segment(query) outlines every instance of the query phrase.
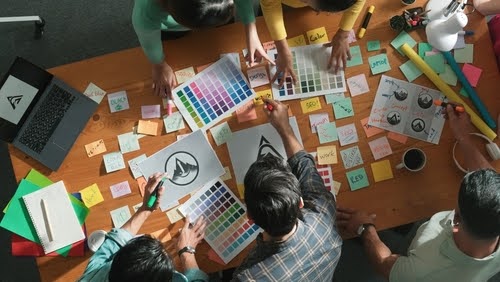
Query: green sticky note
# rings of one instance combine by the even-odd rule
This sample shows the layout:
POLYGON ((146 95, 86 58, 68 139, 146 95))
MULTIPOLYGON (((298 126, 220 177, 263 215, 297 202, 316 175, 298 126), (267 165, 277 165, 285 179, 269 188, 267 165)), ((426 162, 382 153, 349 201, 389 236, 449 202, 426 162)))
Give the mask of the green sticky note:
POLYGON ((423 59, 425 57, 425 53, 431 51, 432 51, 433 48, 429 43, 423 42, 419 43, 418 44, 418 52, 419 56, 423 59))
POLYGON ((455 49, 454 52, 454 57, 456 62, 459 63, 473 63, 473 44, 465 44, 465 48, 459 49, 455 49))
POLYGON ((328 104, 332 104, 334 101, 345 98, 344 93, 342 92, 338 93, 328 94, 325 94, 326 103, 328 104))
POLYGON ((319 139, 320 144, 331 142, 338 140, 338 137, 337 130, 335 122, 328 122, 330 123, 318 124, 316 128, 319 139))
POLYGON ((368 58, 369 63, 371 71, 373 75, 377 74, 391 70, 390 64, 386 54, 384 53, 385 54, 381 54, 374 56, 368 58))
POLYGON ((352 191, 353 191, 370 186, 369 185, 369 183, 367 175, 365 170, 362 166, 361 168, 347 172, 346 174, 351 190, 352 191))
POLYGON ((351 98, 347 97, 349 98, 340 99, 336 101, 333 102, 333 109, 335 116, 336 119, 340 119, 348 117, 354 116, 354 112, 352 104, 351 98))
POLYGON ((401 55, 405 56, 403 52, 400 49, 401 46, 405 43, 407 43, 412 49, 417 43, 407 32, 403 31, 391 42, 391 44, 401 55))
POLYGON ((225 122, 221 124, 210 128, 210 131, 214 140, 218 147, 219 146, 225 143, 229 140, 230 140, 232 136, 232 132, 227 122, 225 122))
POLYGON ((367 50, 369 51, 373 51, 380 50, 381 46, 380 48, 380 42, 379 40, 375 40, 373 41, 368 41, 367 44, 367 50))
POLYGON ((403 64, 399 67, 402 72, 409 82, 411 82, 423 74, 421 70, 410 60, 409 60, 403 64))
POLYGON ((24 178, 28 181, 38 186, 39 187, 45 187, 50 185, 54 183, 44 175, 34 169, 31 169, 27 176, 24 178))
POLYGON ((439 74, 440 78, 445 82, 450 85, 455 86, 457 85, 457 77, 455 73, 451 67, 447 64, 445 64, 445 70, 443 73, 439 74))
POLYGON ((351 56, 351 60, 347 60, 347 65, 345 66, 350 67, 355 66, 363 64, 363 61, 361 53, 360 48, 359 46, 351 46, 350 49, 351 56))
POLYGON ((468 93, 463 86, 459 92, 459 94, 467 98, 469 98, 469 94, 468 93))
POLYGON ((438 74, 442 73, 445 71, 445 67, 444 56, 440 53, 424 57, 424 61, 438 74))

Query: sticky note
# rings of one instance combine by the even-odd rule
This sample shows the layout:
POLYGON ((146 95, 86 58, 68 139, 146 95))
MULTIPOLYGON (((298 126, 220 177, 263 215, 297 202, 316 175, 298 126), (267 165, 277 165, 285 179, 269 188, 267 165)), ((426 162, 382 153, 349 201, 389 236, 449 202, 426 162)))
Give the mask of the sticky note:
POLYGON ((463 65, 462 70, 465 76, 471 85, 472 87, 476 87, 477 85, 482 72, 482 69, 466 63, 466 64, 463 65))
POLYGON ((266 68, 265 66, 260 66, 255 68, 249 69, 247 69, 247 74, 249 81, 251 87, 254 88, 264 85, 269 84, 269 79, 266 68))
POLYGON ((343 146, 358 142, 358 137, 356 129, 354 124, 352 123, 353 124, 349 124, 339 127, 337 127, 338 136, 339 140, 341 146, 343 146))
POLYGON ((98 186, 95 183, 79 191, 81 195, 83 203, 89 208, 105 200, 103 198, 98 186))
POLYGON ((387 138, 388 138, 397 142, 402 143, 400 144, 405 144, 407 142, 408 138, 408 136, 407 136, 393 132, 389 132, 387 136, 387 138))
POLYGON ((258 91, 257 90, 256 95, 254 99, 254 104, 257 105, 263 105, 264 103, 263 98, 273 99, 272 90, 270 89, 265 89, 267 90, 258 91))
POLYGON ((130 152, 135 151, 140 149, 140 146, 136 135, 134 135, 132 131, 128 133, 122 134, 117 136, 120 148, 121 153, 124 154, 130 152))
POLYGON ((104 165, 105 163, 106 172, 108 173, 123 169, 125 168, 125 165, 122 153, 120 152, 114 152, 103 155, 104 165))
POLYGON ((456 62, 459 63, 473 63, 473 44, 465 44, 465 47, 461 49, 458 49, 454 50, 454 57, 456 62))
POLYGON ((166 133, 169 133, 180 130, 185 128, 185 125, 182 116, 180 112, 175 112, 168 116, 167 115, 163 117, 164 126, 165 126, 166 133))
POLYGON ((300 35, 290 38, 287 39, 287 44, 288 42, 289 47, 306 46, 307 44, 304 35, 300 35))
POLYGON ((405 56, 401 50, 400 49, 401 46, 405 43, 406 43, 412 48, 418 43, 405 31, 401 31, 401 32, 392 42, 391 40, 391 44, 401 55, 405 56))
POLYGON ((237 183, 239 184, 237 184, 237 188, 240 198, 240 199, 244 199, 244 190, 245 192, 244 184, 237 183))
POLYGON ((389 61, 386 54, 378 54, 380 55, 373 56, 368 58, 369 63, 371 71, 373 75, 388 71, 391 69, 389 62, 389 61))
POLYGON ((332 104, 334 101, 345 98, 345 96, 343 92, 339 92, 341 93, 337 93, 327 94, 325 95, 325 99, 327 104, 332 104))
POLYGON ((103 90, 93 83, 91 81, 83 93, 86 96, 90 98, 96 102, 96 103, 100 104, 100 103, 106 94, 106 91, 103 90))
POLYGON ((340 154, 345 168, 348 169, 363 164, 363 160, 358 146, 354 146, 340 151, 340 154))
POLYGON ((146 159, 147 159, 146 153, 141 155, 128 161, 129 167, 132 174, 135 180, 136 179, 140 177, 143 176, 142 172, 139 167, 138 164, 146 159))
POLYGON ((114 228, 120 228, 131 218, 131 214, 128 205, 127 205, 111 211, 110 210, 110 214, 112 218, 114 228))
POLYGON ((364 188, 369 186, 369 183, 367 175, 365 170, 362 166, 361 168, 347 172, 346 174, 351 191, 354 191, 359 189, 364 188))
POLYGON ((335 196, 337 196, 339 191, 341 187, 341 183, 334 180, 333 181, 333 188, 330 192, 335 196))
POLYGON ((317 152, 318 164, 321 165, 331 164, 335 164, 338 162, 336 146, 334 145, 330 145, 332 146, 323 146, 317 147, 317 152))
POLYGON ((349 32, 347 40, 349 44, 354 43, 352 42, 356 42, 356 37, 355 33, 353 29, 352 28, 349 32))
POLYGON ((132 207, 132 208, 134 212, 134 213, 138 211, 140 207, 141 208, 143 204, 142 202, 140 203, 138 203, 133 206, 132 207))
POLYGON ((131 190, 128 181, 124 181, 110 186, 110 188, 113 198, 115 198, 123 196, 131 193, 131 190))
POLYGON ((377 134, 384 132, 384 130, 380 128, 372 126, 368 124, 369 117, 366 117, 360 121, 361 123, 361 125, 365 133, 367 138, 368 138, 377 134))
POLYGON ((390 162, 389 160, 385 160, 377 162, 371 163, 371 166, 374 179, 375 182, 378 182, 386 180, 391 179, 393 178, 393 174, 390 162))
POLYGON ((183 217, 183 215, 179 212, 177 208, 174 208, 166 212, 166 214, 171 224, 172 224, 182 219, 183 217))
POLYGON ((158 124, 156 121, 144 120, 139 120, 138 123, 137 133, 155 136, 157 135, 158 128, 158 124))
POLYGON ((225 143, 230 140, 232 136, 232 132, 227 122, 223 122, 223 123, 210 128, 210 131, 214 140, 218 147, 219 146, 225 143))
POLYGON ((372 141, 368 142, 370 149, 371 150, 375 160, 377 160, 389 155, 392 154, 392 150, 388 141, 387 137, 384 136, 379 138, 372 141))
POLYGON ((84 146, 87 153, 88 157, 90 157, 106 152, 106 147, 104 142, 103 139, 102 139, 95 141, 84 146))
POLYGON ((142 119, 144 119, 159 118, 161 115, 161 109, 159 104, 157 105, 145 105, 141 106, 141 109, 142 119))
POLYGON ((178 84, 181 84, 185 82, 196 75, 196 74, 193 67, 189 67, 176 71, 175 72, 176 79, 178 84))
POLYGON ((403 64, 399 66, 400 70, 401 70, 408 81, 411 82, 423 74, 421 70, 417 67, 413 61, 409 60, 403 64))
POLYGON ((240 123, 248 121, 257 119, 257 115, 255 110, 255 106, 252 100, 236 110, 236 114, 238 122, 240 123))
POLYGON ((329 121, 329 117, 327 113, 322 113, 320 114, 313 114, 309 115, 310 124, 312 133, 316 133, 317 131, 316 129, 318 125, 328 123, 329 121))
POLYGON ((203 71, 203 70, 207 68, 214 63, 212 62, 210 63, 196 67, 196 68, 197 73, 199 73, 203 71))
POLYGON ((303 100, 300 102, 303 113, 307 113, 321 109, 321 105, 320 101, 318 97, 314 97, 304 100, 303 100))
POLYGON ((360 74, 355 76, 347 78, 347 83, 350 93, 351 97, 354 97, 359 95, 364 94, 369 92, 369 87, 366 78, 365 74, 360 74))
POLYGON ((455 86, 457 85, 457 80, 458 80, 456 75, 452 68, 447 64, 445 64, 445 70, 443 73, 439 74, 439 77, 446 83, 450 85, 455 86))
POLYGON ((319 124, 317 127, 317 132, 319 139, 320 144, 322 144, 332 142, 338 140, 338 135, 336 126, 335 122, 328 122, 323 124, 319 124))
POLYGON ((357 46, 351 46, 350 49, 351 56, 351 60, 347 60, 346 67, 350 67, 360 65, 364 64, 363 63, 362 55, 361 53, 360 46, 356 45, 357 46))
POLYGON ((171 240, 171 238, 172 238, 168 228, 166 228, 150 233, 150 235, 154 238, 155 238, 160 241, 160 242, 165 243, 171 240))
POLYGON ((309 44, 313 44, 326 43, 330 42, 328 38, 328 36, 325 27, 321 27, 308 31, 306 33, 309 44))
POLYGON ((381 46, 380 48, 380 41, 378 40, 374 40, 372 41, 368 41, 367 44, 367 51, 373 51, 380 50, 381 46))
POLYGON ((147 183, 146 179, 142 176, 136 179, 138 186, 139 191, 141 195, 142 198, 144 195, 144 193, 145 187, 147 183))
POLYGON ((332 103, 335 116, 336 119, 340 119, 348 117, 354 116, 354 112, 352 104, 351 98, 343 98, 345 99, 338 100, 332 103))
POLYGON ((466 88, 462 87, 459 92, 459 94, 467 98, 469 98, 469 94, 468 93, 465 89, 466 88))
POLYGON ((264 49, 267 51, 274 49, 276 49, 276 46, 274 41, 270 41, 262 43, 264 49))
POLYGON ((133 134, 136 135, 137 139, 140 139, 146 136, 148 135, 142 134, 140 134, 136 131, 138 130, 138 126, 134 126, 132 129, 133 134))
POLYGON ((129 109, 129 104, 127 95, 126 91, 120 91, 108 95, 108 100, 111 113, 113 113, 129 109))
POLYGON ((435 72, 439 74, 444 72, 445 70, 444 56, 442 54, 438 53, 433 55, 427 56, 424 57, 424 60, 434 71, 435 72))
POLYGON ((420 42, 419 44, 418 42, 418 52, 419 56, 423 59, 425 56, 426 52, 433 50, 433 47, 428 43, 424 42, 420 42))
POLYGON ((221 180, 226 181, 232 179, 231 173, 229 167, 225 166, 227 167, 224 167, 225 173, 221 176, 220 177, 221 180))
POLYGON ((430 56, 438 54, 441 54, 440 51, 439 51, 435 49, 431 50, 433 51, 429 51, 425 52, 425 56, 430 56))

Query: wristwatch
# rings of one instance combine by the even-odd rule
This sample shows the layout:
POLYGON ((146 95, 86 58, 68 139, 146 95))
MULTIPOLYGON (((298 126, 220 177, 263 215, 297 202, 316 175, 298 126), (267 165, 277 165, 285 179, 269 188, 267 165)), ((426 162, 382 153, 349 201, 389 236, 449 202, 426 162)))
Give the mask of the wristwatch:
POLYGON ((370 223, 366 223, 361 225, 360 225, 357 230, 357 235, 360 236, 361 236, 366 229, 370 226, 374 226, 372 227, 376 228, 374 224, 370 223))
POLYGON ((185 247, 179 250, 178 253, 179 258, 183 253, 187 252, 191 254, 195 254, 196 253, 195 248, 194 248, 190 246, 185 246, 185 247))

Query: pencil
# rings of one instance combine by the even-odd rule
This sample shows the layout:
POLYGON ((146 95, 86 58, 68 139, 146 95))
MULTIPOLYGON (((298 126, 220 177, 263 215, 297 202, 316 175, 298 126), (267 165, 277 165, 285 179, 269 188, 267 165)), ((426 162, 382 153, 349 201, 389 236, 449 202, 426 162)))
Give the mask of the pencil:
POLYGON ((52 242, 54 240, 51 223, 49 214, 46 202, 45 203, 45 199, 42 199, 41 201, 42 211, 46 227, 47 231, 48 238, 49 242, 52 242))

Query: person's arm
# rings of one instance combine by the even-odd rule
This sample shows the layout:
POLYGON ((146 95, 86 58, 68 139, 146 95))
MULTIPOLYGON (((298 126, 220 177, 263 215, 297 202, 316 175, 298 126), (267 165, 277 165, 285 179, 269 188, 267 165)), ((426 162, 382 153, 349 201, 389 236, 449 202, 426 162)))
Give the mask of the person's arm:
POLYGON ((272 39, 275 41, 286 39, 287 35, 284 23, 283 16, 282 5, 281 0, 260 0, 260 3, 262 11, 267 27, 272 39))
POLYGON ((357 0, 355 4, 348 9, 344 11, 339 25, 340 30, 349 32, 353 27, 355 22, 357 19, 364 6, 365 2, 365 0, 357 0))
MULTIPOLYGON (((176 245, 178 253, 186 247, 189 247, 196 250, 196 246, 203 240, 206 226, 206 222, 201 215, 194 224, 191 223, 189 217, 186 217, 184 227, 181 229, 179 237, 176 245)), ((185 251, 179 254, 182 265, 184 269, 184 274, 188 279, 188 281, 208 281, 208 276, 204 272, 199 269, 195 256, 195 254, 185 251)))
POLYGON ((290 158, 303 149, 303 147, 298 140, 295 135, 289 122, 288 111, 288 106, 280 102, 271 99, 263 98, 264 102, 270 104, 273 108, 271 112, 266 106, 264 109, 268 118, 273 126, 277 131, 281 138, 283 142, 287 156, 287 158, 290 158))
POLYGON ((159 64, 164 61, 164 57, 163 47, 161 39, 161 23, 162 13, 160 7, 156 7, 152 0, 135 0, 132 15, 132 24, 142 48, 149 61, 153 64, 159 64))

